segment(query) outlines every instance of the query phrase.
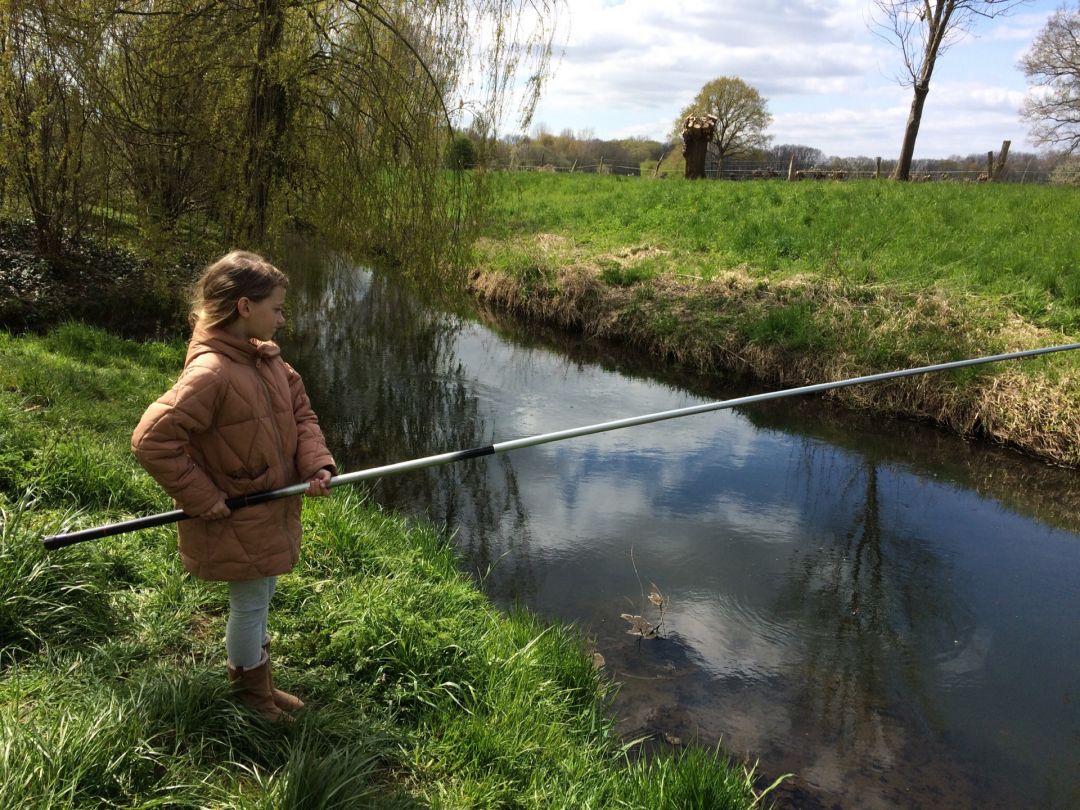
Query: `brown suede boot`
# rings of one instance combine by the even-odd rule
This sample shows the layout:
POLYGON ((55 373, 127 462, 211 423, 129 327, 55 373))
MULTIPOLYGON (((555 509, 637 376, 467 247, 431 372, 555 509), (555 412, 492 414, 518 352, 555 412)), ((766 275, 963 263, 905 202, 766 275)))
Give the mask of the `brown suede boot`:
POLYGON ((265 655, 259 665, 247 668, 227 666, 229 680, 234 696, 244 705, 255 710, 268 720, 277 721, 291 718, 274 702, 269 679, 269 660, 265 655))
POLYGON ((272 670, 269 653, 270 641, 268 637, 262 645, 263 655, 267 663, 268 681, 272 694, 274 703, 279 709, 290 713, 299 711, 305 707, 304 702, 294 695, 276 688, 273 683, 272 670))

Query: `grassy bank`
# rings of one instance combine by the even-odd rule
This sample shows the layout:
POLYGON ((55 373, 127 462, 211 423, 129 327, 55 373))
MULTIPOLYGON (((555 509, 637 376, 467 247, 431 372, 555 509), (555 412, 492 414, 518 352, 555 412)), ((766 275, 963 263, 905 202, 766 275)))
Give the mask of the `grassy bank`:
MULTIPOLYGON (((486 234, 477 247, 472 289, 483 301, 592 335, 625 341, 698 370, 747 373, 770 385, 788 386, 1062 342, 1080 333, 1080 248, 1073 225, 1080 216, 1080 195, 1070 188, 990 185, 803 182, 699 183, 591 176, 523 174, 504 177, 486 234)), ((932 420, 964 435, 987 437, 1056 463, 1080 465, 1080 403, 1075 395, 1080 358, 1063 354, 1052 358, 849 389, 831 395, 852 406, 932 420)))
POLYGON ((39 539, 65 523, 90 525, 170 507, 157 487, 135 465, 127 448, 130 431, 145 405, 172 382, 182 361, 183 345, 124 341, 87 327, 68 325, 37 338, 0 334, 0 791, 5 807, 300 807, 745 808, 756 804, 752 773, 699 748, 636 759, 615 739, 604 708, 608 686, 576 632, 523 613, 501 614, 458 571, 446 537, 432 526, 407 524, 352 493, 309 502, 304 511, 306 537, 301 564, 280 581, 271 620, 278 679, 312 706, 292 724, 267 725, 243 713, 228 698, 222 659, 227 600, 224 586, 190 579, 178 565, 172 526, 46 553, 39 539))

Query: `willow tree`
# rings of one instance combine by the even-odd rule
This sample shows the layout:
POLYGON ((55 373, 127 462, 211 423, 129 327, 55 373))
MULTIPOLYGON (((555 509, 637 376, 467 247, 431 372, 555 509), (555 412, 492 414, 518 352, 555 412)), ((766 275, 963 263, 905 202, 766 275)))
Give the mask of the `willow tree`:
POLYGON ((894 42, 901 49, 904 65, 898 80, 902 85, 912 87, 913 95, 898 162, 893 177, 900 180, 909 180, 914 150, 933 73, 938 58, 980 19, 992 19, 1005 13, 1028 0, 916 0, 875 0, 874 26, 881 37, 894 42))
POLYGON ((254 242, 263 239, 268 223, 286 218, 313 223, 390 260, 405 272, 452 264, 471 235, 483 189, 483 175, 446 173, 443 168, 443 152, 465 114, 491 123, 503 120, 510 96, 518 101, 515 111, 527 125, 548 69, 559 0, 397 0, 379 3, 366 0, 261 0, 252 22, 255 58, 247 70, 248 87, 241 119, 246 125, 244 159, 237 162, 249 184, 243 207, 245 231, 254 242), (519 87, 516 77, 523 71, 530 77, 519 87))
POLYGON ((516 114, 518 126, 527 128, 548 69, 555 23, 562 0, 429 0, 376 5, 349 0, 326 7, 318 20, 319 59, 311 76, 313 91, 299 99, 304 165, 309 170, 291 198, 309 217, 394 260, 406 271, 437 266, 461 268, 461 250, 473 233, 485 194, 484 172, 449 172, 444 169, 444 150, 467 115, 472 118, 473 131, 492 141, 499 121, 516 114))
POLYGON ((196 5, 187 0, 156 0, 153 15, 135 6, 116 7, 108 17, 107 46, 86 80, 97 99, 110 174, 115 170, 142 215, 140 224, 147 229, 168 233, 183 216, 198 211, 220 217, 229 207, 222 204, 230 182, 239 182, 230 169, 242 160, 235 145, 242 135, 236 116, 242 97, 242 71, 236 54, 245 26, 223 5, 211 2, 196 5))
POLYGON ((59 222, 39 200, 41 187, 63 196, 72 217, 89 211, 96 189, 75 190, 71 168, 96 153, 110 168, 117 163, 125 195, 134 199, 144 224, 166 228, 194 211, 220 226, 222 242, 264 247, 291 221, 333 232, 411 268, 452 260, 470 233, 484 185, 480 174, 450 176, 441 169, 444 148, 466 116, 488 123, 489 138, 513 100, 526 127, 548 69, 559 0, 257 0, 251 3, 209 0, 0 0, 0 97, 4 171, 25 181, 11 187, 44 224, 59 222), (84 133, 94 128, 92 150, 84 133))

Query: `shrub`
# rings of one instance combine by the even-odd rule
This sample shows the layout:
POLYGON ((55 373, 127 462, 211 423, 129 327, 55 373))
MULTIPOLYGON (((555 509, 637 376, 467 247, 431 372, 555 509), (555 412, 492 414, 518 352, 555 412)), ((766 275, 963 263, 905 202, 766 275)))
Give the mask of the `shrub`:
POLYGON ((1069 158, 1057 165, 1051 173, 1049 179, 1049 183, 1057 185, 1063 185, 1080 186, 1080 158, 1069 158))
POLYGON ((444 158, 446 167, 456 171, 474 168, 477 163, 477 153, 474 143, 465 135, 458 135, 447 146, 444 158))

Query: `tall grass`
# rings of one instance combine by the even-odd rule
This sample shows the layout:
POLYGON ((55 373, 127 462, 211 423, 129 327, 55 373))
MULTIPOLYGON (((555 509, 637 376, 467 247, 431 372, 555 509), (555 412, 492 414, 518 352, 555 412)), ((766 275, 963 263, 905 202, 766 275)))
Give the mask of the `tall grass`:
POLYGON ((1074 238, 1075 223, 1080 217, 1080 196, 1072 188, 1007 184, 974 185, 948 182, 905 184, 882 181, 821 182, 817 181, 692 182, 584 175, 522 174, 502 175, 485 235, 507 245, 524 236, 546 233, 567 235, 585 255, 600 256, 646 245, 662 248, 666 253, 638 270, 683 272, 709 278, 718 271, 741 265, 777 279, 802 272, 864 284, 886 284, 908 291, 938 285, 955 292, 992 297, 1038 325, 1071 332, 1080 329, 1080 241, 1074 238))
POLYGON ((27 538, 39 533, 45 524, 35 516, 35 507, 39 504, 31 493, 25 492, 10 504, 0 495, 0 649, 7 658, 36 651, 48 644, 70 647, 82 645, 104 637, 115 631, 120 622, 110 603, 110 566, 99 558, 81 551, 71 555, 49 555, 40 545, 26 542, 27 538))
POLYGON ((5 807, 407 808, 565 808, 750 807, 758 803, 753 773, 712 750, 636 759, 615 736, 605 708, 611 685, 592 666, 575 631, 524 612, 500 614, 460 572, 444 531, 381 511, 356 491, 306 504, 304 552, 297 570, 281 578, 271 615, 276 679, 310 704, 292 724, 267 724, 230 701, 223 663, 226 588, 186 577, 179 564, 169 526, 46 554, 39 539, 63 525, 99 523, 121 514, 166 504, 129 461, 128 436, 138 412, 172 380, 182 357, 177 347, 119 342, 93 329, 70 324, 43 338, 0 336, 0 447, 18 449, 4 457, 0 493, 0 796, 5 807), (59 477, 41 466, 87 441, 100 452, 77 472, 91 482, 59 477))
POLYGON ((100 331, 69 324, 58 327, 43 338, 17 338, 0 331, 0 391, 7 392, 0 400, 0 424, 5 440, 0 447, 0 485, 17 492, 32 487, 39 497, 80 506, 110 507, 135 511, 161 508, 168 502, 161 491, 139 468, 130 453, 116 452, 129 439, 132 428, 147 405, 171 385, 183 357, 183 345, 128 342, 100 331))

